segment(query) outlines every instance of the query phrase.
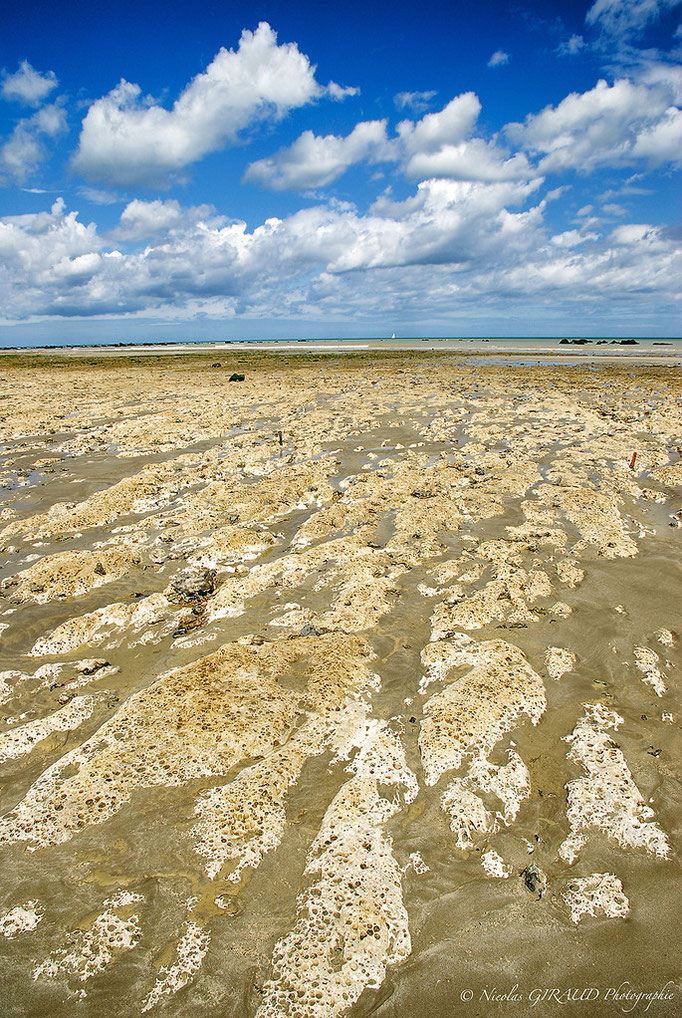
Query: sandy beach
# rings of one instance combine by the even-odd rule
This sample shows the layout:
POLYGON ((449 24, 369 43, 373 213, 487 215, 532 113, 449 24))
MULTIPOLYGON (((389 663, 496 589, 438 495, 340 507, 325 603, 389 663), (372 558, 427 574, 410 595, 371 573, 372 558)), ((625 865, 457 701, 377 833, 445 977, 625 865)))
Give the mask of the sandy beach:
POLYGON ((682 1009, 674 934, 679 914, 682 717, 679 704, 682 489, 682 385, 677 348, 589 356, 569 347, 558 358, 525 363, 476 349, 474 357, 436 349, 365 349, 358 342, 345 348, 176 350, 5 354, 0 360, 1 473, 0 544, 0 949, 4 958, 4 1018, 131 1018, 148 1013, 179 1018, 449 1018, 602 1015, 643 1012, 666 1018, 682 1009))

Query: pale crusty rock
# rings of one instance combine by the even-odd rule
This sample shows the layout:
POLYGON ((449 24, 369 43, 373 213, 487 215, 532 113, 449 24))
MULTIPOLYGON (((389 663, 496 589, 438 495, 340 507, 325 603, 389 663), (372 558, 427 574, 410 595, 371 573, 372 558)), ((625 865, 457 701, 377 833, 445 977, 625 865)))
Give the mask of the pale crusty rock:
POLYGON ((471 646, 473 638, 463 633, 455 633, 450 639, 429 642, 423 649, 420 656, 422 665, 424 669, 424 675, 420 681, 419 693, 423 695, 425 691, 432 682, 437 681, 442 682, 453 668, 458 667, 462 660, 462 650, 471 646))
POLYGON ((564 738, 570 744, 569 758, 584 768, 585 776, 574 779, 567 784, 569 835, 559 847, 559 856, 572 865, 587 842, 589 828, 596 827, 615 840, 624 848, 641 848, 661 858, 668 858, 670 851, 667 836, 653 819, 655 813, 644 801, 634 781, 621 749, 613 745, 609 732, 618 728, 624 719, 601 703, 586 705, 585 713, 570 735, 564 738))
POLYGON ((41 978, 53 978, 62 973, 75 976, 83 983, 106 968, 123 951, 131 950, 140 939, 141 931, 138 915, 133 911, 135 905, 143 900, 142 895, 135 892, 121 890, 104 902, 104 909, 87 928, 75 930, 68 935, 69 946, 56 950, 53 955, 34 969, 33 976, 34 980, 41 978))
POLYGON ((481 855, 481 863, 487 875, 494 878, 508 879, 512 872, 512 867, 506 864, 500 855, 494 849, 489 849, 481 855))
POLYGON ((410 869, 417 875, 423 875, 430 871, 430 868, 425 862, 420 852, 414 852, 410 854, 408 862, 402 870, 403 874, 410 869))
POLYGON ((548 646, 545 657, 545 664, 549 677, 557 681, 566 673, 574 670, 576 663, 576 657, 574 653, 564 648, 548 646))
POLYGON ((34 516, 28 520, 18 520, 8 524, 0 534, 0 540, 16 534, 26 539, 46 539, 62 533, 67 533, 110 524, 123 515, 144 513, 168 501, 190 482, 190 476, 185 472, 186 467, 197 462, 197 457, 180 457, 168 463, 146 466, 140 472, 96 493, 79 504, 58 503, 52 506, 48 512, 34 516))
POLYGON ((596 917, 600 911, 608 918, 625 918, 630 911, 629 900, 624 893, 620 879, 611 873, 594 873, 589 876, 575 879, 568 884, 562 895, 571 913, 571 919, 577 925, 585 915, 596 917))
MULTIPOLYGON (((538 664, 548 643, 566 643, 558 620, 569 615, 570 607, 529 600, 530 592, 542 599, 564 579, 578 584, 596 553, 615 554, 624 535, 653 549, 657 539, 647 527, 650 496, 637 484, 640 468, 643 475, 668 463, 679 438, 679 379, 659 367, 644 372, 629 362, 627 369, 586 371, 565 365, 560 373, 545 365, 531 372, 522 367, 506 366, 503 377, 498 367, 458 364, 421 356, 402 360, 398 371, 364 357, 361 365, 349 359, 342 367, 331 360, 280 367, 285 358, 262 359, 243 385, 228 386, 229 371, 212 369, 197 357, 189 371, 181 360, 148 358, 147 363, 114 371, 93 366, 85 371, 74 358, 67 373, 44 363, 39 370, 9 367, 2 373, 20 380, 21 388, 2 404, 3 438, 12 435, 42 436, 46 444, 60 443, 67 453, 85 452, 100 455, 99 476, 118 477, 131 466, 119 457, 142 452, 149 463, 160 452, 164 462, 175 456, 171 474, 162 464, 75 506, 66 505, 64 491, 83 490, 80 482, 94 479, 82 475, 91 465, 66 460, 55 479, 57 485, 31 491, 40 510, 59 499, 62 505, 45 524, 42 540, 81 532, 74 547, 97 550, 135 550, 170 572, 172 562, 218 570, 218 587, 206 604, 205 625, 197 626, 196 639, 230 640, 233 631, 267 633, 283 646, 303 644, 288 638, 306 629, 307 646, 322 639, 324 628, 334 629, 334 636, 366 630, 383 658, 394 655, 386 671, 395 686, 377 698, 377 705, 390 702, 405 730, 421 709, 411 685, 398 689, 396 668, 409 659, 426 619, 438 599, 457 592, 432 593, 438 587, 457 587, 462 602, 487 584, 498 580, 503 586, 499 603, 487 602, 487 625, 529 623, 540 615, 540 625, 533 627, 546 633, 538 664), (543 502, 542 487, 548 477, 553 483, 550 491, 585 489, 584 502, 571 510, 583 514, 593 530, 576 543, 576 526, 559 503, 543 502), (175 455, 187 442, 204 442, 204 451, 181 462, 175 455), (308 469, 316 458, 323 459, 332 445, 339 446, 317 473, 308 469), (414 593, 421 579, 434 602, 430 607, 414 593), (605 502, 594 504, 595 493, 616 507, 617 514, 601 513, 605 502), (233 626, 228 618, 253 612, 253 625, 246 616, 233 626), (637 451, 637 465, 633 473, 628 466, 631 451, 637 451), (268 620, 286 623, 267 630, 268 620), (62 442, 66 428, 76 433, 62 442), (381 622, 385 614, 391 619, 386 629, 381 622), (228 611, 211 616, 213 607, 228 611), (485 524, 498 514, 494 527, 485 524), (647 399, 656 390, 657 402, 647 399), (136 500, 135 485, 142 483, 136 500), (312 623, 315 635, 305 628, 312 623)), ((216 864, 216 883, 202 889, 212 899, 227 888, 237 894, 240 886, 229 879, 241 869, 243 883, 266 852, 274 852, 287 819, 288 798, 301 773, 300 764, 321 748, 338 759, 351 759, 363 742, 368 711, 353 687, 334 717, 319 713, 339 664, 335 661, 315 688, 304 689, 313 671, 306 656, 281 658, 283 667, 264 665, 263 651, 254 650, 267 676, 293 694, 291 723, 268 744, 265 739, 260 747, 262 759, 246 754, 221 773, 194 775, 200 788, 180 793, 184 805, 190 795, 201 801, 205 791, 216 794, 209 809, 189 822, 211 821, 203 836, 217 852, 225 845, 229 851, 221 859, 200 854, 188 874, 159 872, 159 902, 173 880, 202 880, 202 867, 216 864), (224 801, 213 787, 224 781, 224 801)), ((522 815, 522 834, 534 835, 520 811, 529 786, 519 757, 493 755, 508 745, 501 740, 488 759, 475 755, 464 778, 445 773, 441 785, 456 782, 471 795, 470 809, 462 812, 463 823, 470 820, 476 801, 487 816, 487 824, 496 829, 522 815)), ((177 693, 150 710, 150 728, 156 727, 174 768, 177 753, 191 762, 196 748, 214 747, 223 735, 219 715, 197 734, 192 705, 177 693), (173 709, 180 700, 180 715, 173 709)), ((115 761, 130 737, 135 758, 122 753, 123 765, 138 768, 132 776, 125 774, 124 788, 149 787, 145 759, 158 763, 160 758, 139 734, 143 711, 120 732, 102 772, 93 764, 98 782, 104 773, 117 791, 119 776, 114 773, 115 761)), ((329 975, 321 998, 313 998, 310 974, 314 967, 305 968, 305 952, 313 955, 318 943, 304 940, 296 962, 290 964, 306 1007, 319 1003, 318 1014, 330 1018, 346 1005, 335 974, 329 975)), ((173 624, 172 608, 165 604, 150 620, 141 612, 139 630, 132 629, 126 616, 114 627, 95 630, 92 650, 88 654, 105 654, 96 643, 153 640, 173 624)), ((138 689, 160 671, 190 657, 189 640, 152 649, 129 657, 143 668, 139 675, 125 665, 124 688, 138 689)), ((423 656, 425 682, 457 683, 472 666, 458 660, 454 638, 428 645, 423 656)), ((158 972, 148 970, 149 958, 159 958, 160 937, 155 918, 145 924, 145 941, 135 953, 136 971, 147 1003, 158 972)), ((352 900, 353 887, 332 898, 324 923, 318 910, 323 944, 329 941, 328 970, 333 973, 344 963, 346 940, 336 940, 332 906, 352 900)), ((33 605, 21 606, 14 617, 8 615, 0 624, 12 623, 4 639, 20 638, 23 618, 30 620, 31 643, 54 627, 51 607, 41 614, 33 605), (33 619, 50 617, 49 623, 36 633, 33 619)), ((212 991, 209 984, 194 989, 188 985, 174 1001, 165 992, 155 998, 159 1010, 194 1010, 212 991)), ((15 503, 9 491, 7 507, 0 515, 3 527, 13 517, 17 535, 33 537, 41 525, 39 516, 22 523, 17 516, 26 512, 25 489, 15 503)), ((326 855, 323 872, 304 878, 304 894, 323 877, 330 882, 335 873, 348 874, 354 883, 356 870, 346 869, 346 857, 326 855)), ((48 681, 48 674, 40 678, 6 674, 6 685, 24 702, 48 681)), ((192 921, 201 949, 208 930, 205 912, 213 913, 213 906, 207 902, 178 929, 176 940, 183 941, 192 921)), ((139 831, 143 849, 155 855, 142 817, 137 817, 138 801, 153 812, 155 795, 133 793, 130 811, 142 822, 139 831)), ((87 842, 101 841, 103 856, 114 850, 112 865, 117 865, 117 847, 110 842, 118 821, 90 832, 87 842)), ((263 892, 254 917, 254 953, 260 955, 263 911, 267 914, 267 887, 251 885, 250 891, 263 892)), ((99 879, 101 866, 83 846, 74 846, 80 861, 79 877, 99 879)), ((92 798, 99 815, 99 799, 89 790, 74 807, 75 827, 92 821, 86 798, 92 798)), ((161 957, 161 985, 174 986, 173 979, 163 983, 163 976, 172 970, 181 978, 184 966, 177 964, 172 945, 165 945, 169 952, 161 957)), ((337 787, 338 764, 332 764, 319 789, 322 810, 337 787)), ((492 851, 492 831, 470 829, 471 848, 492 851)), ((396 839, 396 854, 404 862, 403 819, 395 814, 388 821, 396 839)), ((543 820, 555 812, 556 802, 543 804, 539 799, 523 814, 543 820)), ((370 962, 379 982, 388 951, 380 939, 370 962)), ((226 949, 222 933, 229 924, 224 912, 215 918, 216 952, 226 949)), ((72 668, 52 674, 48 683, 77 681, 87 678, 72 668)), ((362 857, 372 876, 383 842, 367 840, 378 849, 362 857)), ((29 549, 46 556, 70 546, 54 541, 29 549)), ((360 980, 351 985, 351 997, 365 977, 364 963, 348 948, 360 980)), ((632 710, 647 690, 637 680, 628 692, 632 710)), ((365 799, 354 800, 353 829, 364 832, 360 816, 365 799)), ((375 948, 374 925, 383 930, 383 918, 372 924, 372 932, 355 946, 375 948)), ((19 538, 2 541, 9 557, 23 552, 19 538)), ((345 812, 330 821, 329 836, 345 830, 345 812)), ((541 755, 547 747, 543 732, 531 733, 525 730, 541 755)), ((265 707, 271 700, 269 682, 262 683, 260 670, 253 683, 262 688, 265 707)), ((359 895, 369 887, 367 873, 360 865, 357 876, 359 895)), ((377 783, 378 799, 394 800, 396 791, 377 783)), ((411 843, 423 827, 411 817, 406 829, 411 843)), ((249 725, 256 712, 250 701, 240 719, 249 725)), ((576 652, 582 654, 580 627, 572 626, 576 652)), ((224 711, 224 689, 214 696, 217 712, 224 711)), ((78 775, 79 762, 59 775, 65 779, 78 775)), ((298 1000, 290 995, 284 1007, 297 1014, 298 1000)), ((522 633, 520 638, 538 648, 536 634, 522 633)), ((155 569, 140 587, 155 589, 155 569)), ((29 436, 27 447, 16 451, 26 459, 35 440, 29 436)), ((570 762, 562 782, 580 772, 570 762)), ((187 827, 185 811, 178 820, 180 837, 187 827)), ((389 917, 399 916, 391 890, 389 917)), ((5 724, 20 724, 36 715, 32 712, 5 724)), ((563 706, 568 702, 564 690, 553 688, 563 706)), ((48 923, 43 923, 30 944, 42 938, 48 923)), ((626 581, 629 567, 625 559, 618 567, 626 581)), ((583 598, 575 598, 576 611, 585 611, 583 598)), ((13 712, 18 715, 31 703, 22 702, 13 712)), ((379 874, 392 874, 390 859, 379 874)), ((251 951, 251 938, 238 950, 251 951)), ((115 600, 133 601, 117 591, 115 600)), ((636 602, 631 597, 630 613, 636 615, 636 602)), ((323 772, 324 764, 318 759, 313 768, 323 772)), ((454 831, 449 841, 454 849, 458 835, 454 831)), ((84 611, 72 605, 72 618, 84 611)), ((555 729, 548 722, 547 735, 550 740, 555 729)), ((129 817, 122 813, 119 821, 126 827, 129 817)), ((466 706, 477 712, 474 698, 466 706)), ((526 720, 522 712, 512 726, 526 720)), ((223 352, 210 355, 226 359, 229 355, 223 352)), ((429 825, 424 825, 425 837, 431 837, 429 825)), ((58 822, 61 809, 50 813, 58 822)), ((382 902, 381 891, 370 901, 382 902)), ((140 1000, 129 1001, 139 1012, 140 1000)), ((250 634, 240 646, 250 647, 250 634)), ((103 669, 91 681, 99 683, 103 669)), ((406 682, 417 681, 407 671, 406 682)), ((45 866, 53 854, 45 851, 45 866)), ((362 916, 361 905, 351 914, 362 916)), ((11 483, 24 467, 20 463, 11 483)), ((197 832, 189 832, 188 846, 197 832)), ((599 617, 609 609, 598 607, 599 617)), ((265 865, 257 879, 265 878, 265 865)), ((122 577, 128 586, 133 577, 122 577)), ((328 643, 320 654, 329 653, 328 643)))
POLYGON ((556 511, 533 500, 527 500, 522 503, 521 507, 523 511, 525 522, 518 526, 510 526, 505 529, 511 538, 536 545, 548 545, 563 549, 567 543, 567 536, 564 530, 558 526, 558 520, 556 511))
POLYGON ((326 480, 336 469, 332 456, 322 456, 310 462, 299 461, 294 464, 287 461, 274 461, 268 467, 263 463, 258 464, 257 471, 265 474, 246 481, 244 471, 231 469, 218 479, 211 478, 198 490, 186 494, 179 509, 173 511, 170 520, 167 512, 151 518, 147 523, 160 528, 172 523, 171 535, 176 539, 207 532, 211 534, 227 526, 249 528, 261 522, 268 523, 280 519, 296 509, 302 509, 328 502, 335 493, 326 480))
POLYGON ((0 764, 30 753, 34 746, 56 732, 73 731, 92 715, 97 700, 93 695, 76 696, 65 705, 51 715, 27 723, 19 727, 0 733, 0 764))
POLYGON ((526 623, 538 621, 538 616, 530 608, 539 598, 551 596, 552 590, 549 578, 543 570, 537 569, 526 570, 514 564, 514 559, 521 560, 517 546, 512 545, 509 551, 515 551, 516 555, 493 556, 493 551, 508 542, 489 542, 488 547, 482 546, 481 553, 495 562, 497 575, 480 590, 466 596, 459 585, 453 586, 449 598, 436 607, 432 620, 433 626, 432 639, 444 639, 459 629, 472 630, 488 626, 495 621, 507 621, 511 623, 526 623))
POLYGON ((549 613, 558 618, 565 618, 572 614, 573 608, 563 601, 558 601, 548 609, 549 613))
POLYGON ((155 983, 141 1005, 141 1014, 150 1010, 164 997, 172 995, 188 985, 195 973, 199 970, 210 945, 210 932, 195 922, 189 920, 181 937, 176 946, 176 959, 172 964, 164 966, 160 969, 155 983))
POLYGON ((199 797, 194 812, 197 819, 189 833, 197 853, 205 858, 207 876, 212 880, 231 861, 232 867, 226 878, 237 884, 246 868, 257 869, 265 855, 279 846, 286 824, 285 804, 289 789, 299 778, 303 765, 310 756, 321 752, 324 745, 324 727, 318 722, 316 726, 309 725, 300 733, 295 734, 287 745, 263 761, 242 770, 235 780, 226 785, 211 789, 199 797))
POLYGON ((675 638, 671 630, 665 628, 661 628, 655 634, 658 641, 662 645, 668 647, 673 647, 675 643, 675 638))
POLYGON ((565 558, 559 560, 556 564, 556 570, 559 580, 573 589, 582 582, 585 576, 585 571, 579 567, 575 560, 569 558, 565 558))
POLYGON ((68 688, 69 693, 92 682, 117 673, 120 668, 110 665, 105 659, 84 659, 79 661, 69 662, 49 662, 40 666, 31 674, 13 669, 0 673, 0 704, 22 696, 29 690, 33 693, 38 689, 48 689, 57 681, 63 682, 68 688), (74 677, 73 672, 79 673, 74 677))
POLYGON ((49 634, 37 640, 29 653, 35 657, 66 654, 80 647, 101 645, 121 638, 124 633, 127 639, 136 636, 142 642, 160 639, 177 627, 182 612, 174 609, 166 593, 158 592, 131 603, 116 602, 105 607, 69 619, 57 627, 49 634))
POLYGON ((603 493, 583 487, 551 485, 541 485, 537 492, 537 497, 546 504, 558 507, 578 530, 585 541, 595 546, 600 554, 606 558, 632 557, 637 554, 637 545, 628 534, 615 499, 603 493))
POLYGON ((476 757, 464 778, 455 777, 448 785, 441 798, 441 808, 450 816, 450 828, 456 835, 456 843, 458 848, 466 851, 473 848, 479 835, 492 834, 499 830, 500 824, 509 825, 516 819, 521 802, 530 796, 530 776, 527 768, 515 750, 509 749, 508 762, 503 765, 494 765, 483 756, 476 757), (479 793, 494 794, 502 803, 504 810, 491 813, 479 793))
POLYGON ((401 874, 383 825, 417 794, 417 781, 407 766, 400 740, 381 723, 369 723, 363 745, 350 766, 353 776, 345 783, 328 808, 308 856, 306 873, 317 878, 299 898, 299 917, 293 930, 276 943, 273 959, 273 977, 265 983, 257 1018, 332 1018, 349 1010, 366 987, 377 988, 383 983, 387 966, 406 960, 412 948, 401 887, 401 874), (393 786, 393 798, 389 799, 380 794, 379 786, 393 786))
POLYGON ((139 554, 121 549, 104 550, 98 551, 85 551, 63 552, 46 556, 33 564, 27 569, 16 575, 17 585, 12 591, 12 600, 21 602, 32 601, 41 605, 51 600, 77 597, 107 583, 120 578, 134 565, 141 562, 139 554))
POLYGON ((196 543, 189 563, 212 569, 252 561, 261 555, 275 544, 275 538, 269 533, 238 526, 225 526, 217 529, 208 537, 196 543))
POLYGON ((663 696, 667 689, 664 674, 659 666, 660 659, 657 653, 651 649, 646 647, 636 647, 634 652, 637 670, 643 675, 643 681, 651 686, 659 697, 663 696))
POLYGON ((12 698, 14 694, 14 688, 7 680, 8 678, 13 679, 20 677, 22 673, 12 669, 11 669, 0 674, 0 704, 3 704, 12 698))
POLYGON ((450 816, 450 828, 456 836, 456 844, 459 849, 466 850, 474 847, 476 835, 493 833, 496 829, 494 817, 486 808, 482 799, 471 789, 468 779, 455 777, 447 786, 441 798, 441 808, 450 816))
POLYGON ((438 584, 445 585, 452 584, 454 580, 459 584, 472 584, 480 578, 485 570, 485 563, 472 560, 470 553, 466 555, 438 564, 432 568, 431 573, 438 584))
POLYGON ((672 464, 665 465, 652 470, 651 475, 654 479, 669 487, 678 487, 682 486, 682 460, 679 460, 672 464))
POLYGON ((376 471, 354 475, 344 484, 342 497, 323 508, 300 527, 294 542, 294 548, 302 549, 341 530, 373 530, 381 513, 394 512, 395 533, 387 545, 412 558, 415 539, 422 548, 436 548, 437 534, 444 530, 456 530, 463 512, 452 495, 452 479, 443 463, 430 464, 426 454, 408 452, 405 459, 392 465, 390 471, 376 471), (414 487, 417 476, 419 480, 419 487, 414 487))
POLYGON ((502 736, 518 723, 524 713, 535 725, 544 712, 546 705, 544 686, 541 677, 533 670, 520 650, 512 645, 499 640, 463 645, 453 655, 453 664, 470 666, 470 671, 430 698, 425 705, 419 741, 427 785, 435 784, 446 770, 460 768, 465 753, 472 752, 487 754, 502 736))
POLYGON ((311 709, 310 716, 281 748, 276 749, 263 760, 243 769, 231 783, 208 790, 200 796, 195 807, 196 822, 189 832, 198 854, 204 857, 207 875, 212 879, 230 862, 231 871, 222 875, 236 884, 246 868, 256 869, 266 853, 278 848, 286 823, 285 804, 290 787, 298 781, 305 762, 329 746, 336 748, 338 756, 345 756, 358 731, 363 729, 366 710, 364 704, 348 700, 377 685, 378 679, 369 670, 370 657, 366 646, 354 638, 341 638, 322 641, 327 653, 323 656, 313 651, 304 695, 308 698, 311 709))
POLYGON ((503 803, 503 812, 496 815, 506 826, 515 821, 522 802, 530 796, 531 789, 530 774, 527 767, 515 749, 509 749, 507 755, 508 759, 506 765, 494 765, 482 756, 475 759, 470 767, 467 777, 470 782, 484 792, 493 794, 503 803))
POLYGON ((13 907, 0 916, 0 934, 8 939, 13 939, 23 933, 34 931, 44 916, 44 906, 38 901, 34 899, 13 907))
POLYGON ((92 737, 44 771, 14 810, 0 820, 0 842, 28 841, 33 846, 62 843, 87 824, 100 823, 117 812, 137 787, 179 786, 194 778, 225 774, 239 761, 271 752, 288 737, 298 712, 328 702, 337 690, 352 687, 349 670, 358 669, 358 659, 369 655, 369 649, 358 638, 329 635, 250 647, 236 642, 183 668, 176 669, 130 697, 92 737), (303 696, 278 682, 292 668, 309 660, 311 676, 303 696))
POLYGON ((255 565, 244 577, 229 577, 208 604, 207 618, 211 620, 242 615, 251 599, 275 587, 294 591, 306 582, 317 571, 321 575, 314 587, 315 591, 330 591, 331 608, 319 615, 319 622, 325 628, 342 630, 349 633, 370 629, 380 617, 389 611, 397 594, 396 580, 407 571, 405 565, 393 565, 389 555, 364 546, 356 537, 331 541, 285 555, 274 561, 255 565))

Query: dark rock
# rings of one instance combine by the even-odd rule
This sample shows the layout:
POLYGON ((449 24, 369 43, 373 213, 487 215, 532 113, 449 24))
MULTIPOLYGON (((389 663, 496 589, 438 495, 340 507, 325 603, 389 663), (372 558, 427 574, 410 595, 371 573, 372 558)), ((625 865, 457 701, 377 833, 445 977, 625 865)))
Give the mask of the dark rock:
POLYGON ((485 470, 482 468, 477 466, 476 468, 475 466, 474 472, 476 475, 481 476, 485 475, 485 470))
POLYGON ((189 570, 179 574, 170 582, 175 593, 185 600, 194 600, 208 596, 215 588, 215 571, 205 568, 194 570, 189 570))
POLYGON ((94 573, 101 576, 106 575, 106 571, 104 567, 101 562, 98 562, 94 569, 94 573))
POLYGON ((229 377, 228 381, 233 382, 237 381, 237 382, 245 380, 245 375, 237 372, 233 372, 229 377))
POLYGON ((536 864, 532 863, 521 872, 520 875, 527 889, 533 894, 537 894, 539 900, 546 890, 546 878, 544 874, 536 864))
POLYGON ((300 636, 305 637, 318 634, 315 628, 312 624, 307 624, 302 627, 300 632, 300 636))

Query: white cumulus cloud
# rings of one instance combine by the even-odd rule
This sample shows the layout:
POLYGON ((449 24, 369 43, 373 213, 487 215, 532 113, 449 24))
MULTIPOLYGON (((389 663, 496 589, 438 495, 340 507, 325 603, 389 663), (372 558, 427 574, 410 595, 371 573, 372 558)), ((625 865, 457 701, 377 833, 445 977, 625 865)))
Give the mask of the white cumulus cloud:
POLYGON ((510 139, 533 153, 542 157, 539 163, 540 173, 559 172, 572 168, 587 173, 600 166, 617 166, 628 165, 642 158, 655 165, 667 161, 679 162, 682 156, 680 144, 680 112, 671 102, 671 91, 663 83, 650 86, 620 78, 611 86, 601 79, 593 89, 583 93, 571 93, 555 107, 549 106, 539 113, 529 115, 523 124, 508 124, 505 131, 510 139))
POLYGON ((5 76, 0 87, 0 93, 4 99, 18 101, 31 106, 38 106, 57 85, 57 79, 53 71, 49 71, 43 74, 32 67, 29 61, 25 60, 20 63, 19 68, 14 74, 5 76))
POLYGON ((406 120, 401 122, 397 128, 400 139, 408 154, 416 153, 437 152, 445 144, 456 144, 468 137, 475 125, 481 110, 481 104, 474 92, 467 92, 454 98, 439 112, 427 114, 417 122, 406 120))
POLYGON ((348 136, 317 136, 311 131, 304 132, 293 144, 249 165, 243 179, 277 190, 305 190, 329 184, 340 177, 350 166, 360 163, 395 162, 411 178, 423 179, 432 177, 488 182, 528 178, 535 174, 524 154, 512 155, 492 142, 470 137, 482 106, 474 93, 466 93, 451 100, 441 111, 428 114, 416 121, 404 120, 397 125, 397 136, 388 137, 385 120, 360 122, 348 136))
POLYGON ((271 157, 262 159, 250 164, 245 174, 245 179, 276 190, 293 189, 302 190, 326 185, 337 179, 353 164, 365 161, 373 162, 380 158, 387 145, 386 120, 358 123, 351 133, 344 137, 333 135, 317 136, 311 131, 305 131, 290 147, 282 149, 271 157))
MULTIPOLYGON (((83 122, 78 149, 73 160, 73 167, 87 178, 124 186, 139 182, 158 182, 234 140, 244 128, 259 121, 278 118, 324 94, 326 90, 315 81, 314 68, 294 43, 278 45, 276 33, 263 21, 254 32, 244 30, 237 51, 222 48, 204 72, 193 78, 170 110, 143 97, 140 86, 123 80, 108 94, 91 105, 83 122)), ((330 94, 337 100, 349 92, 332 83, 330 94)))
POLYGON ((0 278, 0 306, 4 320, 103 315, 159 316, 174 319, 203 315, 217 317, 342 319, 347 323, 359 316, 384 322, 386 314, 443 314, 446 321, 466 307, 476 316, 496 308, 506 319, 514 306, 527 316, 529 307, 560 309, 562 315, 618 301, 645 314, 653 296, 660 307, 673 303, 675 281, 682 273, 680 244, 671 231, 645 224, 621 224, 603 239, 587 227, 551 236, 544 218, 544 200, 532 204, 539 181, 482 183, 432 179, 421 183, 411 197, 399 203, 383 197, 364 215, 348 204, 332 203, 309 208, 282 219, 270 219, 249 231, 243 222, 229 222, 205 209, 185 209, 173 202, 129 203, 121 218, 118 235, 138 236, 143 243, 128 251, 110 236, 105 244, 93 224, 85 225, 58 200, 50 212, 0 219, 0 257, 5 268, 0 278))
POLYGON ((0 147, 0 171, 20 184, 25 182, 35 171, 46 156, 46 150, 43 142, 44 138, 54 138, 66 130, 66 118, 65 111, 57 102, 43 107, 30 117, 21 119, 16 125, 11 135, 0 147))
POLYGON ((111 233, 112 239, 117 241, 134 242, 145 240, 164 234, 180 226, 186 229, 189 223, 195 225, 202 222, 210 221, 213 226, 219 221, 224 222, 223 217, 218 217, 213 206, 204 205, 183 209, 177 200, 158 200, 146 201, 135 199, 127 204, 120 217, 119 227, 111 233))
POLYGON ((426 177, 443 177, 458 180, 485 181, 489 182, 518 179, 527 179, 534 173, 524 153, 519 153, 513 156, 478 137, 455 145, 444 145, 434 152, 415 153, 410 158, 405 169, 409 176, 422 179, 426 177))

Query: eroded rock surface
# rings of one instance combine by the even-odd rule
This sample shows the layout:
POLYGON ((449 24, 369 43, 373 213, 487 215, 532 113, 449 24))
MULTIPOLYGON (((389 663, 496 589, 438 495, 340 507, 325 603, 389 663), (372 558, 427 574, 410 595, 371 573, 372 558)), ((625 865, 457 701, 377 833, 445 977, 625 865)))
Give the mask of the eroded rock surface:
POLYGON ((27 1015, 77 1009, 84 1018, 162 1012, 212 1018, 218 1009, 242 1018, 330 1018, 360 1014, 453 1014, 461 1008, 460 987, 486 983, 491 950, 531 985, 567 985, 566 938, 598 925, 622 931, 607 965, 593 958, 594 979, 637 978, 642 984, 674 977, 657 945, 660 927, 676 922, 669 892, 679 824, 679 643, 675 588, 682 559, 674 539, 679 512, 682 382, 669 368, 483 364, 447 355, 308 359, 255 356, 238 387, 200 355, 117 362, 6 361, 0 433, 4 490, 0 517, 0 847, 5 877, 0 925, 11 994, 27 1015))

